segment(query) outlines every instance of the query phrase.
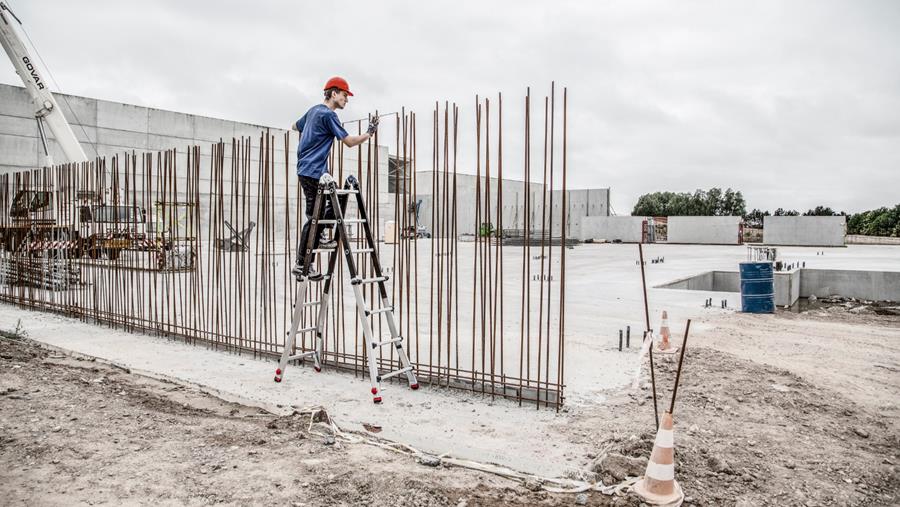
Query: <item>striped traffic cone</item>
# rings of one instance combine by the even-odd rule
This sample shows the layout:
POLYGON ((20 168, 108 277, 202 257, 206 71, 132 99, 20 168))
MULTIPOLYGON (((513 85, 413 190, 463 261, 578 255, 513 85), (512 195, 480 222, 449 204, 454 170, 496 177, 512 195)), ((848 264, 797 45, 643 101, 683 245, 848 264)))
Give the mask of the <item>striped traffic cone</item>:
POLYGON ((670 340, 670 332, 668 324, 668 320, 667 311, 662 311, 662 319, 660 327, 660 334, 662 338, 657 348, 657 352, 668 354, 675 353, 678 349, 678 347, 673 346, 670 340))
POLYGON ((672 415, 666 411, 662 417, 648 465, 644 476, 631 489, 646 503, 653 505, 659 505, 677 507, 683 503, 684 493, 674 477, 674 443, 673 420, 672 415))

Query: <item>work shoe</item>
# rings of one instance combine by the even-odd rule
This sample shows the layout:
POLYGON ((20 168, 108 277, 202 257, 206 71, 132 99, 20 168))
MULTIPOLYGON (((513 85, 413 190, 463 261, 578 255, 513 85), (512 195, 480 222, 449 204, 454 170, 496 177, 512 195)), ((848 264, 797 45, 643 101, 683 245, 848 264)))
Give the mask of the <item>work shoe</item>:
MULTIPOLYGON (((303 281, 304 277, 303 270, 303 266, 300 264, 295 264, 291 271, 292 274, 298 282, 303 281)), ((321 281, 324 277, 322 274, 317 272, 314 268, 310 267, 309 273, 307 277, 310 281, 316 282, 321 281)))
POLYGON ((326 239, 322 239, 319 244, 319 248, 324 249, 332 249, 336 247, 337 245, 337 241, 332 239, 330 240, 326 239))

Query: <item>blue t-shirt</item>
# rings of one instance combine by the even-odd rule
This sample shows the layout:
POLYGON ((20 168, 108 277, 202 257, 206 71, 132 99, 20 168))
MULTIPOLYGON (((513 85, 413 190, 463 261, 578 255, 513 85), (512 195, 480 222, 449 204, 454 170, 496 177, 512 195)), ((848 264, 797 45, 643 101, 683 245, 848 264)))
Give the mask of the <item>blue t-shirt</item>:
POLYGON ((327 170, 327 163, 334 137, 342 140, 349 135, 341 124, 335 112, 323 104, 319 104, 313 107, 296 122, 297 128, 301 133, 297 151, 297 175, 319 179, 327 170))

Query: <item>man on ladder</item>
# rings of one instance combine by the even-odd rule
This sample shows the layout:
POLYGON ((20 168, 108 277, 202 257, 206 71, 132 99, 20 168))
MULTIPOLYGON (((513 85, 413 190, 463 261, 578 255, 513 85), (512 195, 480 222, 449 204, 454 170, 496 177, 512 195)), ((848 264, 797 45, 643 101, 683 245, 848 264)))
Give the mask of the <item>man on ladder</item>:
POLYGON ((337 259, 343 253, 355 299, 359 324, 365 339, 365 354, 371 382, 371 393, 376 404, 381 402, 381 381, 404 375, 411 389, 419 388, 415 370, 403 348, 404 339, 399 333, 385 283, 389 279, 382 272, 375 241, 358 181, 353 175, 348 176, 343 188, 339 188, 327 170, 327 161, 333 138, 337 137, 348 146, 355 146, 371 137, 377 128, 378 118, 371 119, 366 135, 351 136, 341 127, 334 110, 345 106, 350 92, 346 82, 340 78, 333 78, 325 85, 325 103, 312 108, 294 126, 302 133, 298 151, 298 176, 304 191, 307 218, 298 247, 297 263, 293 270, 298 282, 291 324, 274 378, 275 382, 281 382, 286 368, 291 361, 312 358, 316 371, 320 371, 324 354, 324 336, 337 259), (295 353, 296 336, 314 332, 314 349, 295 353), (347 225, 360 225, 365 243, 364 248, 352 248, 347 225), (328 252, 327 271, 324 275, 312 270, 313 255, 321 252, 328 252), (385 318, 391 338, 384 340, 374 334, 373 319, 385 318), (363 286, 377 283, 380 308, 366 301, 363 286), (319 308, 314 325, 300 328, 304 308, 319 308), (368 255, 374 277, 369 278, 358 268, 357 255, 368 255), (316 301, 306 301, 309 282, 324 280, 316 301), (346 218, 347 198, 355 194, 358 219, 346 218), (321 244, 319 234, 322 227, 335 228, 334 239, 321 244), (392 347, 391 359, 381 358, 381 347, 392 347), (383 372, 381 367, 394 365, 394 352, 399 368, 383 372))
MULTIPOLYGON (((310 263, 309 273, 303 273, 304 259, 304 250, 310 230, 314 204, 320 177, 328 171, 328 160, 334 138, 338 138, 346 147, 355 147, 370 139, 377 129, 378 118, 374 116, 365 134, 352 136, 342 127, 335 110, 345 108, 349 97, 353 95, 346 80, 340 77, 331 77, 324 86, 324 103, 312 106, 291 128, 300 132, 300 139, 297 150, 297 175, 304 195, 306 220, 303 226, 297 250, 297 258, 292 273, 299 279, 307 274, 309 281, 319 281, 323 279, 323 275, 315 271, 310 263)), ((321 243, 322 237, 317 235, 312 249, 335 247, 334 241, 325 239, 325 243, 321 243)), ((320 219, 334 219, 330 203, 326 200, 324 210, 320 219)), ((321 225, 322 229, 330 229, 332 225, 321 225)))

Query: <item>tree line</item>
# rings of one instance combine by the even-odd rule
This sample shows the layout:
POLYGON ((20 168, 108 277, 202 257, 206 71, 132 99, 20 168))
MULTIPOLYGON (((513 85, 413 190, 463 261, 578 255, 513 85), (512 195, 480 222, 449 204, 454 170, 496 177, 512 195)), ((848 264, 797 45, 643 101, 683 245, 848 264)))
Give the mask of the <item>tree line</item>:
POLYGON ((729 188, 724 191, 716 186, 707 190, 699 189, 692 193, 654 192, 640 196, 632 211, 633 216, 741 216, 746 226, 753 228, 763 228, 764 216, 847 216, 847 234, 900 237, 900 203, 892 208, 883 207, 854 214, 838 211, 826 206, 817 206, 802 213, 798 210, 779 208, 772 213, 758 209, 746 210, 746 203, 741 192, 729 188))

